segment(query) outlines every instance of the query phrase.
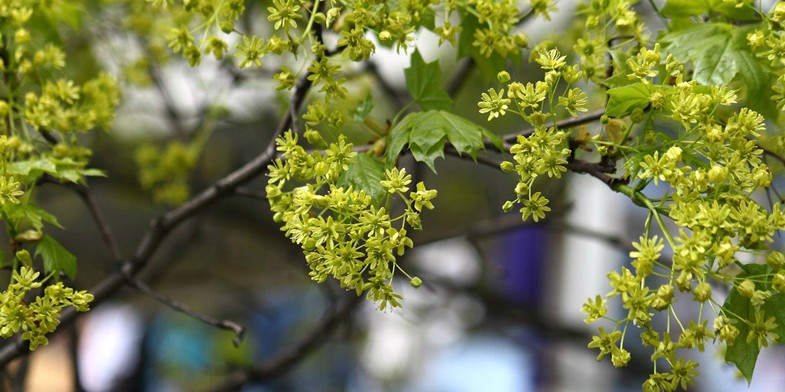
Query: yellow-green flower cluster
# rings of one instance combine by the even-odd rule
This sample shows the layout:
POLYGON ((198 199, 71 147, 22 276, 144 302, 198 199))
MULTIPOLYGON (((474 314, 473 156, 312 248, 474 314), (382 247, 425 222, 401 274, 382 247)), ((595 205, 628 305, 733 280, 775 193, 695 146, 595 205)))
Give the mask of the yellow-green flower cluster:
MULTIPOLYGON (((606 353, 611 355, 614 366, 626 365, 628 355, 622 343, 630 322, 642 330, 641 342, 653 350, 654 372, 644 385, 644 390, 673 390, 687 387, 696 373, 697 364, 680 357, 678 349, 696 349, 702 352, 707 342, 715 340, 732 344, 743 326, 746 341, 762 347, 777 339, 778 320, 765 312, 766 303, 783 288, 785 256, 778 252, 769 252, 768 263, 771 273, 764 276, 738 276, 730 266, 746 267, 737 256, 742 252, 757 254, 770 249, 776 232, 785 230, 785 213, 778 202, 767 209, 756 200, 753 193, 771 187, 772 173, 762 158, 763 152, 756 140, 765 130, 764 116, 746 107, 730 112, 728 107, 736 103, 736 94, 725 86, 703 87, 685 79, 681 66, 668 56, 664 72, 674 85, 662 85, 652 90, 650 114, 635 145, 618 145, 626 159, 624 176, 635 185, 618 185, 618 189, 649 210, 646 232, 633 246, 631 268, 608 274, 612 291, 604 297, 590 298, 583 307, 587 323, 607 318, 606 299, 619 298, 626 313, 609 334, 602 328, 588 347, 600 349, 600 360, 606 353), (738 295, 748 301, 754 311, 749 314, 734 314, 712 297, 712 281, 731 283, 738 295), (673 308, 677 291, 690 294, 701 310, 695 319, 680 317, 673 308), (662 136, 654 127, 659 118, 679 127, 675 137, 662 136), (656 199, 651 199, 640 193, 650 182, 666 186, 667 191, 656 199), (665 331, 659 330, 651 321, 660 311, 669 315, 665 331), (657 372, 657 359, 664 359, 670 365, 670 372, 657 372), (711 308, 715 318, 713 328, 708 325, 711 317, 704 316, 703 307, 711 308), (651 235, 651 222, 655 222, 662 235, 651 235), (668 260, 661 254, 666 246, 673 252, 668 260), (672 220, 677 229, 664 225, 664 217, 672 220)), ((628 61, 630 79, 648 84, 659 75, 661 55, 656 45, 652 50, 645 49, 628 61)), ((639 114, 635 123, 646 117, 639 114)))
POLYGON ((534 59, 545 72, 544 80, 525 84, 515 81, 509 82, 509 73, 499 73, 499 79, 507 84, 507 92, 503 89, 497 92, 495 88, 490 88, 487 93, 482 93, 481 100, 478 104, 480 113, 488 115, 488 121, 506 115, 508 111, 519 115, 526 121, 537 127, 543 126, 549 118, 554 116, 553 110, 560 106, 573 116, 577 116, 579 112, 586 112, 588 104, 587 96, 582 90, 570 87, 581 78, 577 66, 567 65, 565 57, 556 49, 540 49, 534 59), (561 94, 557 96, 556 91, 560 89, 562 80, 567 84, 562 90, 561 94))
MULTIPOLYGON (((481 54, 489 58, 494 53, 505 57, 518 54, 528 45, 528 37, 523 33, 512 33, 520 19, 517 2, 513 0, 473 0, 469 3, 474 6, 479 22, 482 26, 475 31, 473 46, 477 47, 481 54)), ((547 0, 532 1, 532 12, 543 15, 546 19, 550 19, 549 12, 554 10, 553 1, 547 0)))
POLYGON ((98 72, 81 78, 81 82, 67 76, 66 57, 62 48, 71 45, 70 30, 60 28, 63 21, 74 28, 87 9, 63 2, 50 3, 25 0, 13 0, 0 3, 0 72, 4 76, 0 83, 0 207, 6 232, 11 240, 11 249, 17 252, 14 261, 0 260, 0 264, 11 266, 12 274, 7 289, 0 294, 0 337, 8 338, 21 331, 21 339, 28 340, 31 350, 47 343, 46 335, 56 330, 61 309, 72 307, 79 311, 86 311, 93 295, 67 287, 61 282, 46 282, 62 270, 72 276, 75 272, 75 259, 55 266, 50 252, 40 251, 56 244, 60 255, 72 256, 52 239, 44 237, 44 222, 59 226, 56 218, 34 204, 34 192, 36 185, 44 175, 58 181, 83 183, 86 176, 101 175, 100 171, 87 168, 92 151, 79 145, 78 133, 111 126, 120 93, 116 81, 108 73, 98 72), (43 278, 33 267, 32 259, 25 246, 37 245, 44 261, 43 270, 50 276, 43 278), (40 291, 34 300, 32 290, 40 291))
MULTIPOLYGON (((581 25, 582 36, 576 40, 574 47, 575 52, 580 56, 580 67, 584 77, 598 83, 602 82, 606 76, 606 71, 610 63, 608 50, 613 48, 616 43, 632 41, 646 43, 646 36, 644 30, 644 25, 632 6, 635 1, 625 0, 592 0, 588 2, 579 3, 579 12, 585 19, 581 25)), ((630 59, 633 63, 639 65, 638 69, 634 73, 646 72, 646 60, 642 64, 639 59, 630 59)))
POLYGON ((546 175, 550 178, 560 178, 566 168, 571 151, 567 146, 568 134, 556 128, 546 126, 548 119, 555 117, 554 110, 561 107, 574 117, 580 112, 587 111, 588 100, 584 91, 570 86, 581 78, 577 66, 567 65, 565 57, 556 49, 540 49, 534 59, 545 72, 544 80, 525 84, 516 81, 510 82, 509 74, 505 72, 499 73, 498 80, 507 83, 507 93, 505 98, 504 89, 497 93, 493 88, 482 94, 482 99, 478 104, 481 113, 489 113, 488 121, 504 115, 509 111, 516 114, 535 127, 531 135, 518 135, 517 142, 510 149, 514 162, 504 161, 501 166, 503 172, 516 172, 519 177, 519 181, 515 188, 516 198, 502 205, 505 212, 509 211, 517 205, 521 203, 520 211, 524 220, 531 218, 536 222, 545 217, 545 213, 549 211, 548 200, 542 193, 533 191, 533 184, 537 178, 546 175), (563 92, 559 95, 555 94, 558 89, 563 92), (562 88, 562 81, 567 85, 562 88))
MULTIPOLYGON (((360 296, 363 292, 382 309, 400 306, 401 296, 393 290, 392 282, 397 269, 406 274, 397 263, 396 256, 402 256, 406 249, 414 246, 406 228, 421 229, 420 214, 423 210, 433 208, 432 200, 438 193, 434 190, 428 190, 421 181, 414 191, 410 191, 411 177, 404 169, 389 168, 378 184, 384 191, 380 201, 376 201, 363 189, 339 186, 339 179, 358 158, 343 136, 324 151, 308 153, 298 142, 298 137, 289 130, 277 140, 278 150, 283 155, 269 166, 269 179, 266 192, 276 222, 282 223, 282 231, 296 244, 302 247, 314 281, 323 282, 330 276, 338 280, 342 288, 353 290, 360 296), (399 216, 392 216, 390 204, 393 196, 397 196, 406 206, 399 216)), ((421 281, 416 277, 410 279, 412 286, 419 286, 421 281)))
POLYGON ((518 204, 523 205, 520 209, 523 220, 527 220, 530 216, 535 222, 545 217, 545 213, 549 211, 548 199, 539 192, 533 192, 532 188, 535 180, 539 177, 547 174, 548 178, 559 178, 566 170, 567 159, 571 152, 566 146, 567 134, 554 128, 547 129, 543 127, 536 129, 530 137, 519 136, 516 144, 511 147, 510 152, 513 156, 515 163, 506 161, 502 163, 501 169, 506 172, 516 172, 520 180, 515 188, 516 200, 508 201, 503 205, 503 211, 508 212, 518 204))
POLYGON ((43 295, 36 296, 35 300, 27 302, 24 297, 32 290, 41 288, 42 284, 39 278, 40 273, 23 265, 19 270, 14 270, 11 282, 6 290, 0 294, 0 337, 8 338, 22 330, 22 339, 29 342, 30 350, 34 350, 38 347, 49 343, 46 335, 54 331, 59 324, 60 312, 67 307, 72 307, 76 310, 82 312, 89 310, 88 304, 93 300, 93 296, 85 291, 77 291, 65 286, 60 282, 48 285, 43 289, 43 295))
POLYGON ((164 150, 150 144, 143 145, 136 151, 135 158, 136 162, 139 167, 139 180, 142 187, 146 190, 152 191, 154 200, 160 203, 174 205, 184 202, 190 195, 189 175, 196 163, 200 146, 196 145, 186 145, 176 140, 167 144, 164 150))

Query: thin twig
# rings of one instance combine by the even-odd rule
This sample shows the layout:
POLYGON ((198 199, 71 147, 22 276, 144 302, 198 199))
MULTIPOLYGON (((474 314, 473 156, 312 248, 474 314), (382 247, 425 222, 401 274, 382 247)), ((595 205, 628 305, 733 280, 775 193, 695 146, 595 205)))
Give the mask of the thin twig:
POLYGON ((120 262, 123 258, 113 234, 111 227, 104 217, 95 200, 89 187, 78 185, 74 185, 70 187, 74 189, 85 204, 94 222, 99 230, 102 240, 106 245, 110 251, 115 262, 120 262))
POLYGON ((169 297, 153 289, 143 282, 138 279, 130 277, 126 277, 126 282, 162 304, 187 315, 208 325, 235 332, 233 343, 237 348, 241 343, 245 333, 245 327, 234 321, 226 319, 219 319, 192 309, 183 303, 175 299, 169 297))
POLYGON ((289 370, 306 358, 309 353, 327 341, 330 334, 347 319, 362 297, 352 295, 332 307, 311 330, 311 331, 298 342, 290 346, 260 365, 232 372, 223 383, 210 389, 215 392, 228 391, 237 391, 243 386, 251 382, 272 379, 282 376, 289 370))
POLYGON ((251 189, 246 187, 237 187, 234 192, 236 195, 262 200, 267 200, 265 192, 251 189))

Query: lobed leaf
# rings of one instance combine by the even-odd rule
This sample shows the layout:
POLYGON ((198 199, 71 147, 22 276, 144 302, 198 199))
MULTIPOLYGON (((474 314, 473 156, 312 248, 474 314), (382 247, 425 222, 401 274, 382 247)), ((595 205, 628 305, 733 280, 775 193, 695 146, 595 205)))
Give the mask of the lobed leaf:
MULTIPOLYGON (((748 298, 742 296, 735 286, 729 294, 723 306, 725 312, 731 320, 736 320, 735 326, 740 332, 732 344, 728 344, 724 361, 733 363, 750 384, 760 349, 756 340, 748 342, 747 338, 750 332, 750 327, 744 320, 755 320, 755 309, 748 298)), ((778 328, 774 331, 778 336, 777 342, 785 343, 785 295, 781 293, 773 294, 760 308, 767 317, 775 317, 778 328)), ((760 290, 770 289, 770 274, 767 266, 759 264, 750 264, 742 266, 743 271, 738 276, 739 280, 751 276, 759 277, 769 275, 767 283, 756 282, 756 288, 760 290)))
POLYGON ((385 179, 384 166, 380 160, 367 154, 359 154, 356 158, 353 164, 349 166, 348 170, 344 171, 337 182, 337 186, 346 187, 350 186, 355 189, 365 191, 377 204, 386 195, 386 191, 379 182, 385 179))
POLYGON ((772 73, 767 64, 752 53, 746 42, 746 34, 750 31, 750 27, 739 27, 724 23, 702 23, 665 34, 660 41, 667 45, 667 50, 680 62, 692 62, 694 68, 693 79, 703 85, 728 85, 737 77, 745 83, 751 109, 767 114, 772 114, 775 109, 771 100, 772 73))
POLYGON ((626 116, 636 109, 645 109, 650 103, 650 98, 655 87, 650 84, 646 84, 639 82, 628 85, 619 87, 615 87, 608 90, 609 99, 606 106, 606 114, 610 117, 618 118, 626 116))
POLYGON ((485 146, 483 139, 488 138, 499 150, 503 149, 503 142, 499 137, 480 125, 455 114, 439 110, 428 111, 409 114, 392 129, 388 137, 387 149, 385 155, 385 162, 388 166, 392 165, 404 146, 408 144, 416 160, 425 163, 435 172, 434 160, 443 156, 444 145, 448 140, 458 152, 468 154, 474 159, 485 146))
POLYGON ((732 2, 726 2, 723 0, 668 0, 661 10, 661 15, 669 17, 688 17, 699 16, 712 13, 717 13, 736 20, 745 21, 756 20, 758 17, 753 7, 748 4, 738 7, 732 2))
POLYGON ((410 67, 404 70, 407 89, 412 96, 419 104, 422 110, 451 110, 453 102, 449 95, 441 88, 441 72, 437 60, 426 64, 417 49, 412 55, 410 67))
POLYGON ((36 206, 28 202, 29 203, 7 204, 3 207, 8 220, 15 223, 17 226, 24 222, 29 223, 32 228, 39 231, 43 228, 43 222, 49 223, 59 228, 63 228, 55 216, 36 206))
POLYGON ((374 104, 372 95, 369 92, 364 99, 358 103, 356 107, 351 111, 352 120, 356 122, 360 122, 364 121, 374 108, 374 104))
POLYGON ((36 256, 40 255, 43 261, 44 269, 45 273, 63 271, 71 279, 76 278, 76 257, 65 249, 59 242, 49 235, 44 235, 36 247, 35 254, 36 256))

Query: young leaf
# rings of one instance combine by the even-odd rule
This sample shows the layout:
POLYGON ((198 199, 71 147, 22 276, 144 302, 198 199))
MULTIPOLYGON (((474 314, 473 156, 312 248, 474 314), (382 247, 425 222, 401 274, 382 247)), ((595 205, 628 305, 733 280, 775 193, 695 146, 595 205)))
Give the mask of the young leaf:
POLYGON ((385 165, 391 167, 394 163, 406 144, 409 142, 409 138, 412 129, 418 120, 422 112, 418 112, 409 114, 396 124, 387 136, 387 143, 384 158, 385 165))
POLYGON ((453 102, 447 93, 441 88, 441 73, 437 60, 430 63, 425 63, 418 50, 415 50, 411 58, 411 63, 410 67, 404 70, 407 89, 423 110, 451 110, 453 102))
POLYGON ((710 0, 668 0, 661 10, 661 14, 664 16, 673 17, 683 17, 696 16, 708 13, 711 9, 710 0))
POLYGON ((738 7, 732 2, 727 2, 723 0, 667 0, 666 4, 661 10, 661 15, 669 17, 688 17, 699 16, 715 12, 736 20, 743 21, 756 20, 757 16, 753 8, 748 4, 738 7))
POLYGON ((681 62, 692 62, 694 69, 693 79, 703 85, 727 85, 738 76, 747 85, 747 93, 750 98, 749 103, 754 110, 769 114, 773 111, 771 100, 771 72, 767 64, 758 58, 750 51, 746 41, 746 34, 752 30, 748 28, 735 26, 725 23, 696 24, 684 29, 665 34, 661 41, 668 45, 667 50, 681 62))
POLYGON ((87 177, 107 177, 107 175, 105 171, 100 169, 94 168, 85 168, 87 169, 83 169, 79 172, 82 176, 87 177))
POLYGON ((364 190, 375 202, 379 202, 386 193, 386 191, 379 182, 385 179, 384 166, 380 160, 369 155, 365 154, 361 154, 356 157, 355 162, 349 166, 348 170, 343 172, 337 183, 338 186, 346 187, 351 186, 355 189, 360 190, 364 190))
MULTIPOLYGON (((728 345, 725 356, 725 361, 734 363, 743 376, 747 379, 748 383, 751 381, 757 358, 761 349, 755 339, 748 342, 747 338, 750 332, 750 326, 743 320, 755 320, 755 307, 751 304, 750 299, 742 296, 734 286, 722 307, 730 319, 736 321, 735 325, 739 332, 733 343, 728 345)), ((778 336, 777 342, 785 343, 785 295, 778 293, 769 298, 759 309, 765 313, 766 317, 775 317, 778 328, 774 331, 778 336)), ((739 280, 749 276, 767 276, 767 266, 759 264, 749 264, 742 267, 743 271, 738 276, 739 280)), ((763 283, 758 282, 755 289, 764 290, 770 287, 770 282, 763 283)))
POLYGON ((57 175, 57 169, 54 163, 48 159, 37 159, 33 160, 17 161, 12 163, 8 169, 8 173, 11 174, 25 176, 30 176, 32 172, 33 178, 36 178, 45 173, 52 175, 57 175))
POLYGON ((356 122, 360 122, 364 121, 366 117, 370 114, 374 106, 372 95, 369 92, 364 99, 358 103, 357 107, 351 112, 352 120, 356 122))
POLYGON ((70 279, 74 279, 76 275, 76 257, 65 249, 61 244, 52 237, 48 235, 44 235, 42 239, 39 241, 35 251, 36 256, 40 255, 43 261, 44 269, 46 273, 52 272, 63 271, 70 279))
POLYGON ((421 144, 410 144, 410 149, 414 157, 417 161, 425 163, 436 174, 435 164, 434 162, 436 158, 443 158, 444 156, 445 136, 443 135, 437 139, 430 139, 427 144, 419 145, 421 144))
POLYGON ((433 161, 439 157, 443 157, 443 148, 446 141, 450 142, 459 153, 468 153, 473 159, 484 147, 483 136, 487 137, 496 146, 503 150, 503 143, 499 137, 483 127, 452 113, 435 110, 410 114, 397 124, 390 133, 385 158, 386 165, 391 165, 407 143, 416 160, 427 163, 434 170, 433 161))
POLYGON ((654 86, 640 82, 629 85, 612 88, 608 90, 609 99, 606 108, 606 114, 610 117, 619 118, 627 115, 636 109, 645 109, 650 103, 650 99, 654 86))
POLYGON ((43 228, 43 222, 49 223, 59 228, 63 228, 56 218, 56 217, 42 209, 29 203, 21 203, 17 204, 7 204, 3 207, 7 215, 9 221, 11 221, 18 225, 23 221, 29 223, 32 228, 39 231, 43 228))
POLYGON ((433 113, 430 117, 430 122, 425 125, 443 128, 446 130, 447 139, 456 149, 460 153, 468 153, 472 158, 476 158, 477 154, 484 148, 483 138, 484 128, 462 117, 446 112, 439 111, 433 113))
MULTIPOLYGON (((443 152, 447 134, 444 129, 436 127, 430 127, 424 124, 420 124, 426 126, 414 128, 410 134, 409 147, 413 154, 414 158, 418 161, 426 163, 430 167, 432 171, 436 172, 434 164, 435 159, 444 156, 443 152)), ((422 122, 425 123, 429 112, 425 112, 422 122)))

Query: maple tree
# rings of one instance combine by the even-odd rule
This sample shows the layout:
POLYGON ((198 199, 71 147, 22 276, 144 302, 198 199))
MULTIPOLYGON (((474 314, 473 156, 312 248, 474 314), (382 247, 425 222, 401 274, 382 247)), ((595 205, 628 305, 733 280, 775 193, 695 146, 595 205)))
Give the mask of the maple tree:
MULTIPOLYGON (((439 207, 439 191, 414 178, 399 161, 409 156, 435 173, 446 154, 484 164, 514 177, 517 183, 499 210, 517 210, 523 221, 546 221, 553 208, 541 186, 569 172, 590 175, 647 212, 639 239, 630 244, 631 267, 607 273, 611 292, 586 300, 586 321, 603 323, 588 346, 620 368, 631 360, 623 341, 637 337, 651 351, 652 371, 642 388, 647 391, 687 389, 699 366, 683 354, 716 341, 728 346, 724 357, 750 381, 761 348, 785 342, 785 256, 774 239, 785 227, 785 212, 774 181, 785 159, 785 140, 780 133, 785 96, 785 4, 735 0, 589 0, 578 3, 579 30, 565 32, 559 42, 533 42, 519 27, 537 18, 546 24, 557 7, 555 0, 531 0, 521 9, 516 1, 458 0, 355 1, 113 0, 81 2, 14 0, 0 3, 0 153, 0 208, 10 242, 0 255, 9 276, 0 309, 0 335, 6 339, 0 355, 4 364, 48 342, 47 335, 126 285, 150 289, 137 279, 158 247, 177 226, 244 185, 266 175, 265 197, 285 236, 301 249, 314 281, 336 280, 341 287, 376 303, 382 311, 403 305, 392 281, 402 275, 415 288, 424 281, 407 273, 399 260, 414 243, 412 231, 425 230, 420 214, 439 207), (50 234, 49 227, 60 227, 57 217, 38 206, 36 188, 51 182, 80 193, 89 204, 89 177, 110 175, 90 165, 92 152, 83 135, 111 129, 122 89, 157 83, 156 67, 181 60, 196 68, 210 63, 238 79, 269 80, 287 101, 271 142, 254 158, 204 189, 193 190, 188 178, 228 109, 219 105, 205 108, 192 134, 161 147, 148 143, 135 152, 140 185, 170 211, 156 218, 131 258, 122 257, 109 236, 103 236, 121 267, 91 290, 75 290, 67 283, 76 277, 78 260, 50 234), (476 93, 476 111, 488 119, 481 123, 457 109, 438 61, 427 61, 413 43, 425 30, 438 37, 439 46, 452 48, 467 70, 477 67, 489 88, 476 93), (407 96, 390 118, 374 118, 373 110, 379 94, 359 80, 375 72, 373 60, 381 47, 409 55, 409 66, 403 71, 407 96), (77 43, 98 29, 110 38, 133 37, 137 51, 121 54, 85 53, 77 43), (694 300, 698 316, 678 315, 673 304, 686 295, 694 300), (502 132, 488 130, 495 122, 515 116, 520 127, 502 132), (514 65, 527 60, 538 73, 517 78, 514 65), (608 316, 608 301, 619 301, 626 314, 618 320, 608 316), (266 23, 263 28, 249 21, 261 15, 266 23), (728 288, 728 296, 717 295, 718 287, 728 288), (106 56, 118 64, 109 68, 106 56)), ((379 80, 380 88, 399 100, 399 94, 379 80)), ((240 333, 237 324, 207 320, 240 333)), ((95 222, 108 233, 98 213, 95 222)))

